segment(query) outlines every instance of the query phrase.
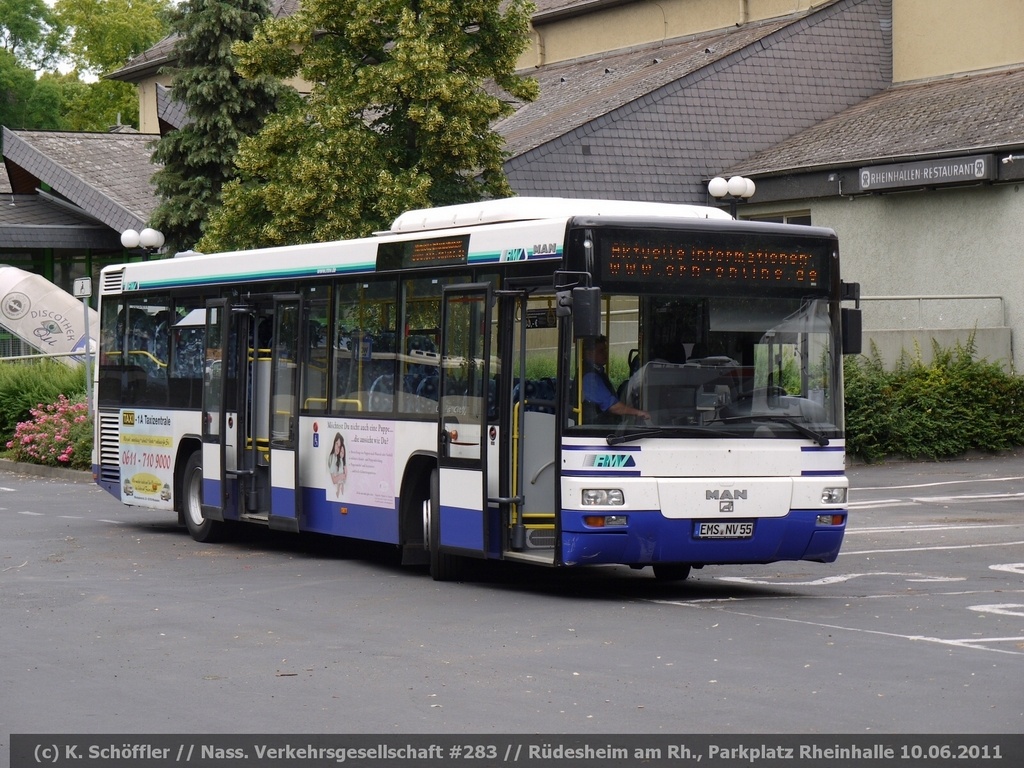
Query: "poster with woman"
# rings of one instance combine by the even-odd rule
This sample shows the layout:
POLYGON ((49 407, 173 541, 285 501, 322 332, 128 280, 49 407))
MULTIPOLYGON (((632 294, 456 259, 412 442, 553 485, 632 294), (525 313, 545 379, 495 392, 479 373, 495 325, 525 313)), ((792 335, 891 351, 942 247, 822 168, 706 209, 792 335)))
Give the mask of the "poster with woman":
POLYGON ((335 496, 338 500, 342 497, 347 476, 346 450, 344 438, 339 431, 335 435, 327 461, 327 466, 331 482, 334 488, 335 496))

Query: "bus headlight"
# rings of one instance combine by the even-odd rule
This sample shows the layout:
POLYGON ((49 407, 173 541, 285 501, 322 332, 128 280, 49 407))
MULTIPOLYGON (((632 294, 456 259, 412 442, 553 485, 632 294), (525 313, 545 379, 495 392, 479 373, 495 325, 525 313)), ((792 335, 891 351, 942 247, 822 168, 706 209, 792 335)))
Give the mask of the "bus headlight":
POLYGON ((620 506, 624 505, 624 495, 621 489, 583 489, 581 496, 581 504, 584 506, 620 506))
POLYGON ((835 487, 831 488, 827 487, 822 490, 821 501, 824 504, 846 504, 848 489, 845 487, 835 487))

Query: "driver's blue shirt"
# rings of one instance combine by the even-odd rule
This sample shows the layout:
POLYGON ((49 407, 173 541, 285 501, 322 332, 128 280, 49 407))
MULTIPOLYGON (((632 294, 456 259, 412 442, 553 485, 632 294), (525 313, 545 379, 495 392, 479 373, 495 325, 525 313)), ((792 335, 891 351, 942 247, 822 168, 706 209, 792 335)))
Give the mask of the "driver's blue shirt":
POLYGON ((593 404, 602 412, 608 411, 618 400, 610 382, 603 368, 593 366, 588 369, 583 378, 583 400, 593 404))

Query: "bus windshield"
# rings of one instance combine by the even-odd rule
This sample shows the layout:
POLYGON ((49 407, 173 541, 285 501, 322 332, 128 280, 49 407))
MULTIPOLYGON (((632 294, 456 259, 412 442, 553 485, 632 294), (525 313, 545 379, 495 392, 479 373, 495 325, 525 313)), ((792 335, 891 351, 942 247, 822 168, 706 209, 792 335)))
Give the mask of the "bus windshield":
POLYGON ((606 433, 617 431, 637 437, 682 435, 713 438, 810 438, 823 445, 843 435, 842 410, 839 391, 841 354, 833 346, 836 307, 821 297, 649 296, 622 294, 604 295, 604 335, 575 341, 572 366, 575 372, 565 391, 572 430, 606 433))

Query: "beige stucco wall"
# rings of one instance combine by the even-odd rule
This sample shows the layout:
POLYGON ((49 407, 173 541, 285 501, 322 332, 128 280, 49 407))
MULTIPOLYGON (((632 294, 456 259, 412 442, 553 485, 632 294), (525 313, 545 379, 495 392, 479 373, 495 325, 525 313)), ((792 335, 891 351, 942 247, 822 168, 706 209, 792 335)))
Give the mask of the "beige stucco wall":
POLYGON ((893 0, 894 82, 904 82, 938 77, 950 74, 988 69, 1024 62, 1024 3, 1020 0, 893 0))
POLYGON ((169 79, 155 77, 144 80, 137 85, 139 97, 139 123, 138 130, 142 133, 160 134, 160 129, 158 117, 157 96, 157 84, 169 85, 169 79))
MULTIPOLYGON (((877 340, 886 361, 897 359, 902 348, 913 354, 917 345, 928 359, 933 338, 948 347, 955 339, 964 342, 975 331, 980 354, 991 361, 1002 360, 1024 371, 1024 345, 1010 331, 1024 326, 1024 184, 1000 185, 815 200, 810 205, 812 224, 833 228, 839 237, 843 279, 861 283, 866 338, 877 340)), ((798 209, 750 205, 749 212, 758 214, 798 209)))
POLYGON ((798 13, 829 3, 834 0, 666 0, 662 2, 633 2, 599 11, 592 11, 585 17, 572 17, 555 20, 535 19, 530 46, 519 59, 519 67, 523 69, 643 44, 732 27, 745 23, 798 13))

